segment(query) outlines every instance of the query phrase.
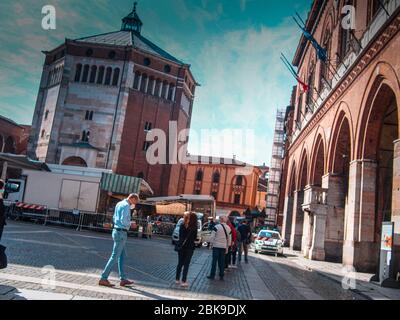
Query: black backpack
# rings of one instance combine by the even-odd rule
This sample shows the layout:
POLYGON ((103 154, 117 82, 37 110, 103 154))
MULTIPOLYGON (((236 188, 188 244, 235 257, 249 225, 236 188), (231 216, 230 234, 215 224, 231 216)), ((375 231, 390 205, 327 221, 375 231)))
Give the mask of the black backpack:
POLYGON ((7 257, 5 253, 6 249, 7 248, 1 245, 0 246, 0 270, 3 269, 7 268, 7 257))

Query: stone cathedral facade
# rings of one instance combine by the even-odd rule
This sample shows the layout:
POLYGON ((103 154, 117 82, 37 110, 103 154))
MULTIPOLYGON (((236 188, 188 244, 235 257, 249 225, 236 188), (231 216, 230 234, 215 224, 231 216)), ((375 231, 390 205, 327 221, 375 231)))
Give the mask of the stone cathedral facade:
MULTIPOLYGON (((146 152, 150 145, 146 140, 146 134, 155 128, 162 129, 168 136, 170 120, 175 122, 179 131, 190 127, 194 96, 197 84, 190 70, 190 65, 182 62, 153 43, 141 34, 143 24, 137 13, 135 4, 133 11, 123 19, 121 29, 117 31, 73 40, 68 39, 54 50, 44 52, 45 61, 32 124, 32 131, 29 141, 28 153, 30 157, 49 163, 110 169, 118 174, 143 178, 149 183, 157 195, 175 195, 183 191, 182 175, 183 169, 181 164, 149 165, 146 159, 146 152)), ((174 148, 178 142, 169 141, 167 148, 174 148)))

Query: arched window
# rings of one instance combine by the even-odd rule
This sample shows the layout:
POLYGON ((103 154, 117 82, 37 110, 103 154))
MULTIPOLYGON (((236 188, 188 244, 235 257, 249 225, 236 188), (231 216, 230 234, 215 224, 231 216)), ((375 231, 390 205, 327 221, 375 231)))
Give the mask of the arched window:
POLYGON ((160 92, 162 84, 161 80, 159 79, 157 79, 156 82, 155 91, 154 95, 158 97, 160 96, 160 92))
POLYGON ((148 79, 147 74, 143 74, 142 77, 141 86, 140 91, 144 93, 146 93, 146 89, 147 79, 148 79))
POLYGON ((104 74, 105 68, 104 66, 100 66, 99 69, 97 81, 97 84, 103 84, 104 78, 104 74))
POLYGON ((369 2, 368 22, 370 23, 374 18, 377 14, 381 8, 380 1, 382 0, 369 0, 370 4, 369 2))
POLYGON ((97 71, 97 65, 96 67, 95 65, 91 67, 91 71, 90 78, 89 82, 91 83, 95 83, 97 71))
POLYGON ((196 176, 196 181, 202 181, 203 179, 203 172, 201 169, 197 171, 196 176))
POLYGON ((86 167, 87 167, 86 161, 79 157, 69 157, 63 161, 62 165, 69 166, 86 167))
POLYGON ((41 138, 44 138, 45 136, 45 130, 42 130, 41 133, 41 138))
MULTIPOLYGON (((329 70, 327 64, 322 61, 320 61, 320 75, 319 90, 320 92, 329 84, 330 80, 330 75, 329 70)), ((330 62, 330 58, 331 38, 331 32, 328 28, 324 34, 324 39, 322 45, 325 49, 327 53, 328 61, 328 65, 330 62)))
POLYGON ((164 98, 166 97, 166 92, 168 84, 166 80, 165 82, 164 80, 162 90, 161 97, 164 98))
POLYGON ((149 82, 147 90, 147 94, 153 94, 153 90, 154 84, 155 81, 153 77, 150 77, 149 80, 149 82))
POLYGON ((81 77, 82 69, 82 64, 78 64, 76 65, 75 78, 75 82, 79 82, 81 77))
POLYGON ((93 117, 94 113, 92 110, 89 115, 89 120, 93 120, 93 117))
POLYGON ((49 111, 50 110, 46 110, 45 115, 45 120, 47 120, 48 119, 49 111))
POLYGON ((241 203, 241 194, 234 194, 234 204, 236 205, 240 205, 241 203))
POLYGON ((314 103, 313 100, 313 96, 315 85, 314 86, 315 78, 315 64, 313 60, 312 60, 309 67, 308 75, 308 79, 307 83, 309 87, 309 90, 307 91, 306 100, 306 108, 305 113, 312 110, 307 109, 312 107, 314 103))
POLYGON ((172 101, 174 97, 173 96, 174 92, 174 88, 175 88, 174 84, 170 84, 168 96, 168 100, 171 100, 172 101))
POLYGON ((135 74, 134 82, 133 87, 134 89, 138 90, 139 88, 139 84, 141 73, 137 71, 135 74))
POLYGON ((4 153, 8 153, 13 154, 16 152, 15 140, 11 136, 6 139, 4 147, 4 153))
POLYGON ((90 136, 90 131, 83 131, 82 134, 82 139, 81 137, 82 142, 89 142, 90 136))
POLYGON ((118 68, 117 67, 114 71, 113 80, 112 85, 114 86, 118 86, 119 81, 120 69, 118 68))
POLYGON ((83 71, 82 82, 85 83, 88 81, 89 69, 90 68, 89 65, 85 65, 83 71))
POLYGON ((111 67, 107 67, 106 71, 105 84, 106 85, 110 85, 111 83, 112 69, 111 67))
POLYGON ((218 171, 214 173, 213 176, 213 183, 220 183, 220 174, 218 171))
POLYGON ((243 177, 244 176, 240 175, 236 177, 236 183, 235 181, 236 186, 242 186, 243 184, 243 177))
MULTIPOLYGON (((344 59, 350 51, 351 49, 352 34, 352 30, 350 29, 340 28, 339 47, 339 56, 341 61, 345 60, 344 59)), ((354 1, 355 0, 346 0, 343 2, 343 6, 350 5, 351 5, 355 6, 354 1)))

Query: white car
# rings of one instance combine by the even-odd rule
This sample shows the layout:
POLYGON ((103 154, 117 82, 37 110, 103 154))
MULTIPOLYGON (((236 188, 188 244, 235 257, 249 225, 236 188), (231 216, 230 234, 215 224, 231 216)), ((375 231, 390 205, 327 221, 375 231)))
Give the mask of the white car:
MULTIPOLYGON (((176 226, 173 232, 172 239, 172 244, 176 245, 175 244, 179 241, 179 232, 180 228, 183 223, 184 219, 182 218, 181 218, 176 225, 176 226)), ((203 246, 202 245, 202 225, 200 220, 196 220, 198 221, 198 225, 197 236, 195 243, 197 247, 203 246)))
POLYGON ((279 232, 275 231, 267 230, 261 230, 255 239, 255 242, 254 247, 255 253, 271 253, 276 255, 274 256, 283 255, 283 250, 284 240, 281 236, 279 232))

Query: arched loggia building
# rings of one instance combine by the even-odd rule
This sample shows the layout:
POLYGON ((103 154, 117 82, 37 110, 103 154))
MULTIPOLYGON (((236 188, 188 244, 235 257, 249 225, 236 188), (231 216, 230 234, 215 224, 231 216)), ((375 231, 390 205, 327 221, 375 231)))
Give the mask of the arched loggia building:
MULTIPOLYGON (((288 171, 283 173, 286 189, 280 191, 285 200, 281 209, 284 216, 283 233, 292 248, 298 250, 311 259, 332 261, 355 267, 357 271, 377 272, 383 222, 394 222, 394 232, 391 274, 398 274, 400 263, 400 112, 400 63, 398 56, 400 37, 400 6, 398 2, 388 0, 388 14, 380 7, 370 7, 374 1, 357 2, 358 13, 356 24, 359 32, 355 34, 360 45, 344 47, 344 34, 341 28, 341 11, 345 1, 314 1, 307 22, 309 29, 320 44, 329 43, 329 57, 337 57, 337 66, 325 66, 320 59, 317 64, 317 73, 325 75, 328 81, 317 81, 309 100, 308 110, 313 110, 312 114, 305 117, 300 115, 305 106, 300 103, 301 90, 295 90, 296 94, 292 99, 294 114, 287 126, 288 145, 284 159, 289 165, 288 171), (330 41, 324 41, 324 21, 328 21, 332 36, 330 41), (304 192, 303 201, 298 202, 299 192, 304 192), (297 241, 301 233, 301 246, 297 241), (304 217, 298 214, 300 207, 304 217)), ((308 79, 309 62, 315 58, 315 49, 302 37, 292 63, 298 68, 301 79, 308 79)))

